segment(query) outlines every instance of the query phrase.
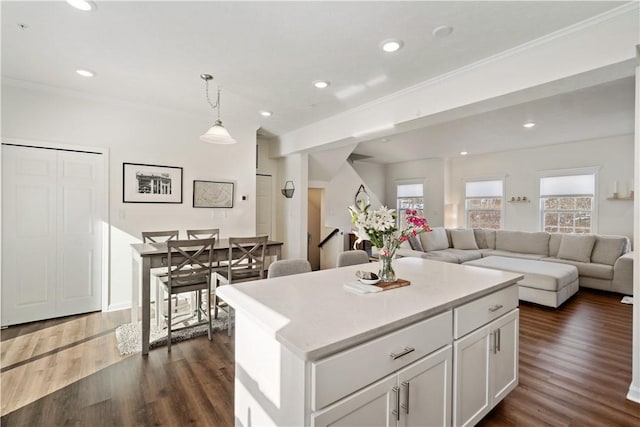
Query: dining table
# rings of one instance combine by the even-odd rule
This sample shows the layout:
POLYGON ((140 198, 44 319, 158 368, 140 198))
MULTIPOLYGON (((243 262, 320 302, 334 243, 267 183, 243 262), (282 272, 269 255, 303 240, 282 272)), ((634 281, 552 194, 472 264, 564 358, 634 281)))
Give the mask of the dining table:
MULTIPOLYGON (((131 322, 138 322, 141 311, 142 335, 142 354, 145 355, 149 352, 151 300, 150 295, 150 287, 151 269, 161 267, 168 267, 168 251, 166 241, 157 243, 137 243, 131 244, 132 250, 132 289, 131 322)), ((214 247, 214 261, 222 261, 229 260, 229 239, 216 239, 214 247)), ((265 256, 274 257, 277 261, 281 256, 281 249, 283 242, 268 240, 266 245, 265 256)), ((232 251, 231 258, 242 257, 241 251, 232 251)), ((201 254, 202 259, 208 259, 208 251, 201 254)), ((176 263, 181 261, 178 257, 172 257, 176 263)))

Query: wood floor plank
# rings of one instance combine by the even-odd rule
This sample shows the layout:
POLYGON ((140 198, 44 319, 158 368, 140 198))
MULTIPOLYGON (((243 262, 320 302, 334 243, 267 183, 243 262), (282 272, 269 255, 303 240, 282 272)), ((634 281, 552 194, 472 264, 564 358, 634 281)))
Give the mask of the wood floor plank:
MULTIPOLYGON (((234 346, 225 331, 214 333, 213 342, 201 337, 175 344, 170 354, 162 347, 151 351, 148 356, 119 356, 113 331, 117 325, 128 321, 128 312, 96 313, 11 327, 3 331, 0 353, 2 426, 78 425, 107 426, 139 426, 172 425, 233 426, 234 346)), ((480 426, 640 426, 640 405, 625 399, 631 379, 631 350, 632 306, 621 304, 619 295, 583 289, 558 310, 522 303, 520 309, 520 385, 480 422, 480 426)))

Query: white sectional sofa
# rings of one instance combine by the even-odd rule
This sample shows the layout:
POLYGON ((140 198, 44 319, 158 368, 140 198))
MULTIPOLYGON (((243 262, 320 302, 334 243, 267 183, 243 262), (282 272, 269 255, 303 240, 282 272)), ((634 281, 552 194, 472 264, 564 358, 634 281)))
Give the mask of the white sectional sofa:
POLYGON ((453 263, 462 263, 490 256, 498 256, 566 264, 576 266, 579 276, 579 286, 616 292, 627 295, 633 295, 633 258, 630 252, 630 240, 625 236, 601 235, 587 235, 483 229, 445 229, 437 226, 432 232, 421 234, 402 244, 397 254, 403 256, 412 256, 453 263))

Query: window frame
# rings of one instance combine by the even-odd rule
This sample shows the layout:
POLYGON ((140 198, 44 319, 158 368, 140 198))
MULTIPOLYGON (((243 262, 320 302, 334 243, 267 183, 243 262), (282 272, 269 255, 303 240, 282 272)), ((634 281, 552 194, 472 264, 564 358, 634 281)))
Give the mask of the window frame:
POLYGON ((399 204, 400 199, 415 199, 418 197, 398 197, 398 187, 405 185, 422 185, 422 208, 413 208, 420 210, 424 217, 425 199, 424 191, 426 186, 424 179, 417 179, 415 180, 403 180, 395 182, 395 208, 397 216, 396 221, 398 228, 403 228, 402 220, 403 216, 401 213, 407 209, 400 209, 399 204))
POLYGON ((492 178, 470 179, 464 180, 463 186, 464 202, 465 224, 465 228, 472 228, 470 217, 470 213, 474 211, 487 212, 498 212, 500 215, 500 221, 497 229, 501 229, 504 227, 505 205, 505 177, 496 177, 492 178), (493 181, 501 181, 502 191, 500 196, 479 196, 467 197, 467 184, 479 182, 490 182, 493 181), (488 199, 488 198, 501 200, 500 205, 500 209, 469 209, 469 201, 473 199, 488 199))
MULTIPOLYGON (((562 169, 542 171, 538 172, 537 192, 538 208, 538 230, 545 231, 545 226, 544 217, 545 213, 543 197, 540 193, 541 178, 563 177, 583 175, 594 175, 594 185, 591 206, 591 230, 587 234, 598 234, 598 207, 599 193, 598 188, 600 167, 593 167, 562 169)), ((567 197, 585 197, 585 194, 566 194, 554 196, 558 198, 567 197)), ((575 212, 579 210, 575 209, 567 212, 575 212)), ((563 233, 559 231, 557 233, 563 233)))

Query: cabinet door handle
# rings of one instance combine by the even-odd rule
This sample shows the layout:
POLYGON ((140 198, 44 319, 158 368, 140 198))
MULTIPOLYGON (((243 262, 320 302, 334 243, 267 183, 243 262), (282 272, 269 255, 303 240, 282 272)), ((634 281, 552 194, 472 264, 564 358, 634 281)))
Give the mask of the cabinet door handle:
POLYGON ((491 331, 491 335, 493 339, 493 353, 496 354, 497 352, 497 331, 493 331, 492 333, 491 331))
POLYGON ((405 381, 401 383, 401 387, 402 386, 406 388, 406 398, 405 403, 400 406, 404 409, 405 409, 405 413, 409 415, 409 407, 410 391, 410 387, 409 382, 405 381))
POLYGON ((391 411, 393 415, 396 416, 396 420, 400 422, 400 391, 398 387, 393 387, 392 390, 395 394, 395 409, 391 411))
POLYGON ((405 347, 403 351, 397 354, 395 353, 390 353, 390 357, 395 360, 400 358, 416 350, 412 347, 405 347))
POLYGON ((490 313, 491 312, 495 312, 504 307, 500 303, 489 308, 490 313))
POLYGON ((496 329, 497 341, 496 345, 497 351, 501 351, 501 329, 498 329, 497 331, 496 329))

